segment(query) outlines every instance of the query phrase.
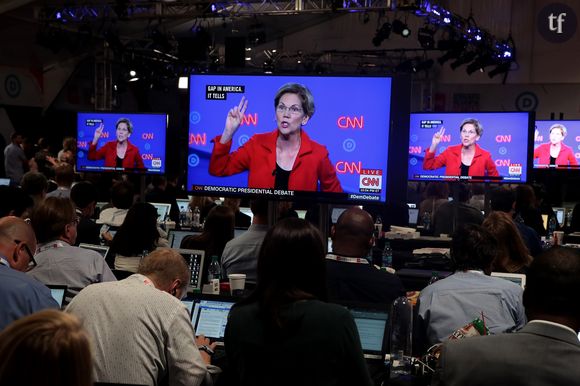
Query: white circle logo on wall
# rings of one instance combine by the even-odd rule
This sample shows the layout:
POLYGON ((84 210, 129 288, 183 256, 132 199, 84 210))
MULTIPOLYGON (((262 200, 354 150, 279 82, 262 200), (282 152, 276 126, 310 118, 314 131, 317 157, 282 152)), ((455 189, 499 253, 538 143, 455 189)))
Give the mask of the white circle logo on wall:
POLYGON ((239 146, 241 146, 245 144, 249 139, 250 138, 249 136, 244 134, 239 137, 238 142, 239 146))
POLYGON ((578 24, 577 18, 575 13, 571 7, 567 5, 559 3, 553 3, 542 8, 538 14, 537 20, 538 30, 541 36, 548 41, 554 43, 562 43, 568 41, 576 32, 578 24))
POLYGON ((527 91, 522 93, 517 96, 515 104, 518 111, 534 111, 538 107, 539 101, 537 96, 532 92, 527 91))
POLYGON ((5 79, 4 86, 6 94, 11 97, 14 98, 18 97, 20 95, 22 87, 20 81, 17 76, 13 75, 8 75, 5 79))
POLYGON ((354 139, 348 138, 343 141, 343 146, 342 144, 343 149, 347 152, 353 152, 356 148, 356 142, 354 139))
POLYGON ((200 161, 199 156, 195 154, 190 154, 188 158, 188 165, 191 167, 195 167, 199 165, 200 161))

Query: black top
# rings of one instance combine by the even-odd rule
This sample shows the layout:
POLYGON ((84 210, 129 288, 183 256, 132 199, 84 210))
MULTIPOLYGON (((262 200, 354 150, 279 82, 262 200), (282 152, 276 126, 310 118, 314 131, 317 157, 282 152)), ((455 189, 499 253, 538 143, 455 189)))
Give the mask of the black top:
POLYGON ((233 379, 228 384, 243 386, 267 386, 271 385, 286 386, 371 386, 372 382, 363 355, 355 323, 349 311, 344 307, 315 300, 296 301, 283 308, 281 315, 286 322, 286 328, 282 331, 268 326, 263 320, 257 303, 232 307, 225 331, 225 347, 228 364, 233 379))
POLYGON ((556 165, 556 158, 551 156, 550 157, 549 165, 556 165))
POLYGON ((461 176, 468 176, 469 168, 471 166, 465 165, 462 161, 461 166, 461 176))
POLYGON ((121 168, 123 167, 122 162, 123 164, 123 159, 117 156, 116 157, 116 166, 117 168, 121 168))
POLYGON ((346 301, 350 302, 369 303, 378 303, 390 305, 396 298, 405 294, 403 285, 399 277, 393 274, 378 270, 369 264, 360 264, 337 261, 326 259, 327 279, 327 285, 329 300, 338 303, 346 301))
POLYGON ((292 171, 288 171, 283 169, 277 164, 276 163, 275 180, 275 189, 288 190, 288 184, 290 173, 292 171))

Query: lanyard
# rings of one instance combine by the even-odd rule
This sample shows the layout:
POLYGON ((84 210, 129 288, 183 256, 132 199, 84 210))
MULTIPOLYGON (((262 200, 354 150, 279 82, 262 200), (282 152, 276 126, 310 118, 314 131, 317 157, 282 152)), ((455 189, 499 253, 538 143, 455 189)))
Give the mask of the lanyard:
POLYGON ((341 256, 337 255, 328 253, 330 254, 327 254, 326 259, 342 262, 358 264, 369 264, 368 260, 364 258, 360 258, 341 256))

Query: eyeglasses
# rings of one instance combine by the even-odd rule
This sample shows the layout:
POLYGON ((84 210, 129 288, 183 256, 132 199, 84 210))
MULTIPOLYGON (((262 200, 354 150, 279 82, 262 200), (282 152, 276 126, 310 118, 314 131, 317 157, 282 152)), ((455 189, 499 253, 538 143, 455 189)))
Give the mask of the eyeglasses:
POLYGON ((27 244, 19 240, 13 240, 15 244, 16 243, 18 245, 22 243, 29 257, 29 262, 27 267, 27 271, 29 271, 37 266, 37 262, 35 261, 33 253, 31 251, 27 245, 27 244))
POLYGON ((279 104, 276 109, 278 111, 277 112, 285 114, 285 113, 289 111, 291 115, 297 115, 301 114, 303 110, 299 107, 295 105, 288 107, 282 104, 279 104))
POLYGON ((468 135, 476 135, 477 133, 476 131, 472 130, 461 130, 461 134, 468 135))

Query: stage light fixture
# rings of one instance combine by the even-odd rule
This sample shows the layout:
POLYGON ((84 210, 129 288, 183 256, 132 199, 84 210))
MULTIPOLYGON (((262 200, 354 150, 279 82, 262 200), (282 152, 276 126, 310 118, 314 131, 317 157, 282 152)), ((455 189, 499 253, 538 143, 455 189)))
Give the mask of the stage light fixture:
POLYGON ((392 26, 392 32, 402 36, 406 38, 409 37, 411 32, 407 24, 402 21, 398 19, 397 19, 393 21, 392 26))
POLYGON ((418 29, 417 38, 421 46, 422 47, 426 49, 430 49, 434 48, 435 44, 434 36, 435 32, 435 30, 428 27, 423 27, 418 29))
POLYGON ((450 64, 450 67, 454 70, 461 66, 461 65, 466 64, 470 62, 475 58, 476 54, 474 51, 466 51, 458 57, 455 61, 450 64))
POLYGON ((473 61, 473 62, 468 65, 466 69, 467 74, 470 75, 477 71, 483 72, 485 68, 491 65, 496 64, 496 61, 494 60, 489 52, 485 52, 478 55, 473 61))
POLYGON ((373 45, 376 47, 380 46, 384 40, 388 39, 390 35, 392 28, 391 24, 389 22, 385 22, 376 32, 375 35, 372 40, 373 45))

